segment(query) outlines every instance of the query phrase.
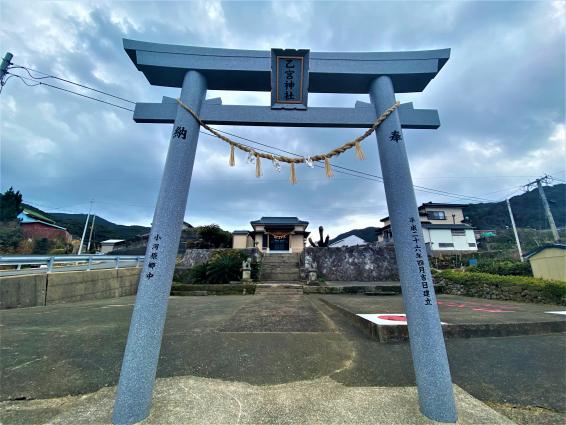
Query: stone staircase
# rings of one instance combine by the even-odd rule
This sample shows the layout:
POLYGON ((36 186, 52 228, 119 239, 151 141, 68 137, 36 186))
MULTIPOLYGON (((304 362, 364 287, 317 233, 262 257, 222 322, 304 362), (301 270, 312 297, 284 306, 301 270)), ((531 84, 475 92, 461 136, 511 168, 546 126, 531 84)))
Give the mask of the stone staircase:
POLYGON ((302 284, 300 276, 299 263, 299 258, 298 254, 288 253, 283 254, 267 254, 263 257, 260 278, 261 283, 256 286, 256 295, 298 295, 303 294, 302 284))
POLYGON ((303 286, 299 284, 273 283, 261 283, 256 285, 255 295, 303 295, 303 286))

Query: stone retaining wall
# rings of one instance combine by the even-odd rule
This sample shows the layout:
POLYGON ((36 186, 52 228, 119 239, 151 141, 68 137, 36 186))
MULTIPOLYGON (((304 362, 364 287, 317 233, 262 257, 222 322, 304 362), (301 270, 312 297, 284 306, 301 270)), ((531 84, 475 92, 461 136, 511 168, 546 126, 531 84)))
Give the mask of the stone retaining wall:
POLYGON ((306 279, 309 270, 315 270, 318 276, 330 281, 359 281, 363 282, 394 281, 399 280, 394 249, 390 247, 378 247, 374 244, 369 244, 352 247, 322 248, 309 247, 305 248, 302 260, 302 277, 306 279))
MULTIPOLYGON (((214 252, 227 250, 223 248, 218 249, 187 249, 184 254, 179 266, 183 268, 190 268, 196 265, 208 262, 214 252)), ((246 249, 242 249, 241 251, 247 252, 250 257, 253 257, 257 255, 257 250, 254 248, 248 248, 246 249)))

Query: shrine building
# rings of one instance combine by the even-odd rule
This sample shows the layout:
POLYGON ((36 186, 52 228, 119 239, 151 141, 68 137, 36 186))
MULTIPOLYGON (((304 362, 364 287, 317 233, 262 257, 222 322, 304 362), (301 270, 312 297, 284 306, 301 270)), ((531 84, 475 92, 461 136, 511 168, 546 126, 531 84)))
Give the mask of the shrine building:
POLYGON ((262 217, 261 219, 250 222, 253 231, 241 230, 232 231, 233 239, 232 247, 236 249, 240 249, 257 247, 261 251, 267 253, 297 253, 302 252, 306 244, 307 238, 310 232, 305 231, 309 223, 296 217, 262 217))

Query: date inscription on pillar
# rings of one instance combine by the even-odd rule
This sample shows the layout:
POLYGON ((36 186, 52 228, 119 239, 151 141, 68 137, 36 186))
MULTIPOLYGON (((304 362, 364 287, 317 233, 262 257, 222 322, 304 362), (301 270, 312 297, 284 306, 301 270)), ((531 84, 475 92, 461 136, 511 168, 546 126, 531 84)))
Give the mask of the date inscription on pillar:
POLYGON ((309 50, 273 49, 271 51, 272 62, 271 73, 271 105, 272 109, 307 109, 308 87, 308 72, 309 50))

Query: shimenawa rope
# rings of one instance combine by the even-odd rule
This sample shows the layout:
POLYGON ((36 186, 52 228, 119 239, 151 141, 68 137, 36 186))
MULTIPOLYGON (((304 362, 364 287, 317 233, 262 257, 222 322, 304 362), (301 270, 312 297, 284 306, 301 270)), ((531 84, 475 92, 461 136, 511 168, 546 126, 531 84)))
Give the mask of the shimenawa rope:
POLYGON ((198 115, 190 107, 183 103, 180 99, 176 99, 179 105, 193 116, 194 119, 204 128, 218 138, 230 145, 230 149, 229 166, 235 166, 235 148, 247 152, 250 156, 255 158, 256 168, 256 178, 262 175, 260 159, 263 158, 273 161, 282 162, 290 164, 290 182, 295 185, 297 181, 295 164, 304 163, 311 163, 315 161, 324 161, 326 176, 330 178, 333 174, 329 159, 339 155, 352 148, 355 148, 357 157, 361 160, 365 159, 365 155, 361 147, 361 142, 373 133, 379 125, 385 121, 389 115, 395 111, 401 103, 398 101, 379 116, 374 122, 371 127, 362 134, 351 141, 344 144, 325 154, 314 155, 308 158, 302 157, 290 157, 259 152, 249 147, 237 142, 222 134, 202 121, 198 115))

